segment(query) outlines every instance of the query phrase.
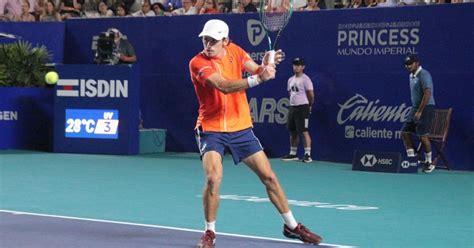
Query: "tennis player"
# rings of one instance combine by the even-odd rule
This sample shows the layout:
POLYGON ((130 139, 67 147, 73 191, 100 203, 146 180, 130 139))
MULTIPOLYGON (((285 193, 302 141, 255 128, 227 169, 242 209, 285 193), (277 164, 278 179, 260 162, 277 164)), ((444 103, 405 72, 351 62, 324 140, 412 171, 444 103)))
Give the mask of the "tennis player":
MULTIPOLYGON (((297 222, 289 208, 286 196, 267 158, 259 141, 252 131, 252 122, 245 90, 259 85, 274 78, 276 72, 275 65, 267 63, 268 53, 264 57, 262 65, 255 63, 244 50, 229 40, 229 29, 227 24, 220 20, 215 19, 207 21, 198 37, 202 39, 204 50, 191 59, 189 64, 190 74, 199 103, 199 111, 195 130, 197 143, 200 151, 206 180, 203 191, 203 204, 205 220, 205 232, 196 247, 203 248, 210 248, 215 246, 216 234, 215 226, 219 201, 219 190, 223 174, 222 160, 225 153, 231 154, 235 164, 243 162, 258 176, 265 187, 269 198, 284 220, 283 233, 288 238, 297 239, 310 244, 317 244, 321 243, 321 237, 313 233, 303 225, 297 222), (253 75, 242 79, 242 74, 245 70, 253 75)), ((277 50, 274 63, 278 64, 282 59, 282 50, 277 50)))

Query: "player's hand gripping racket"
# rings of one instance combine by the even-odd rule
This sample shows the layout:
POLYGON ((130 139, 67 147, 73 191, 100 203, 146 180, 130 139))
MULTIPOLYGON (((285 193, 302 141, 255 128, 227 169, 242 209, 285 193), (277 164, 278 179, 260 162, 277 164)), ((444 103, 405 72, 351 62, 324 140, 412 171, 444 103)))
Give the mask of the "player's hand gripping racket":
POLYGON ((261 23, 266 32, 267 37, 270 51, 268 61, 269 64, 275 64, 275 48, 278 40, 284 28, 285 28, 289 21, 293 12, 293 0, 261 0, 259 12, 260 18, 261 23), (273 43, 269 33, 273 34, 274 38, 273 43))

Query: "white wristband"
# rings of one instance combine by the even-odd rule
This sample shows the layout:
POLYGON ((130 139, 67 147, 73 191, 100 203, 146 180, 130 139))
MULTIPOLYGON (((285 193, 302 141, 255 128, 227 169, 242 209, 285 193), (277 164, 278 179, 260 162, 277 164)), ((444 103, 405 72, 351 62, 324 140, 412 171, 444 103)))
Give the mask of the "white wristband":
POLYGON ((255 86, 259 85, 258 76, 259 75, 254 75, 247 77, 247 79, 249 88, 255 87, 255 86))

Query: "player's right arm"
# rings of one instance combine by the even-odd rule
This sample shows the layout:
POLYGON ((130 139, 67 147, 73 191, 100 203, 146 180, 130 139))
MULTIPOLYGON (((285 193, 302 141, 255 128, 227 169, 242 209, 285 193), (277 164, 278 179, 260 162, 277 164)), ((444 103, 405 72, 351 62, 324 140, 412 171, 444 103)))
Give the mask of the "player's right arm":
MULTIPOLYGON (((227 80, 221 77, 219 73, 212 73, 206 80, 206 85, 212 86, 213 87, 217 89, 221 92, 225 94, 236 92, 250 88, 249 81, 248 77, 243 79, 237 80, 227 80)), ((256 80, 258 80, 258 84, 262 83, 263 79, 259 76, 258 77, 257 75, 256 80)))
POLYGON ((241 79, 231 79, 231 80, 223 78, 221 75, 208 61, 204 61, 199 59, 193 59, 190 63, 190 69, 193 76, 199 83, 216 88, 216 89, 225 94, 227 94, 241 91, 246 89, 257 85, 273 78, 275 74, 275 68, 270 66, 266 66, 264 70, 258 75, 254 75, 247 78, 241 79))
POLYGON ((206 84, 216 88, 220 91, 225 94, 236 92, 252 87, 274 78, 275 76, 275 68, 271 66, 266 66, 264 70, 260 74, 251 76, 243 79, 233 80, 226 80, 217 72, 210 75, 206 80, 206 84))

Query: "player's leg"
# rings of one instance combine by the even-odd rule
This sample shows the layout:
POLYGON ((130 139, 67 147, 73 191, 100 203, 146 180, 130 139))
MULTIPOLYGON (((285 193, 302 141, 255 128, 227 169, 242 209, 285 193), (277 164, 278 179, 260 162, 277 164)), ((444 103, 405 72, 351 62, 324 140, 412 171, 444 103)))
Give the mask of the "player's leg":
POLYGON ((207 133, 197 128, 196 133, 196 139, 201 155, 202 162, 205 179, 205 184, 203 190, 203 205, 205 220, 205 232, 202 236, 197 246, 199 248, 213 248, 215 244, 215 225, 219 203, 219 190, 223 174, 222 159, 224 152, 225 143, 221 142, 222 138, 219 133, 207 133))
POLYGON ((277 177, 271 168, 270 163, 268 159, 263 151, 260 151, 250 156, 243 159, 242 161, 253 171, 254 171, 266 188, 266 191, 272 203, 276 207, 280 214, 287 213, 289 209, 287 200, 283 190, 279 183, 277 177))
POLYGON ((215 222, 218 208, 219 204, 219 191, 222 179, 223 172, 222 161, 222 157, 218 152, 214 151, 209 151, 204 154, 202 159, 203 164, 203 168, 205 176, 205 183, 203 191, 203 203, 204 211, 206 222, 210 223, 215 222))
POLYGON ((215 234, 215 226, 217 214, 219 203, 219 190, 222 178, 222 157, 218 152, 214 151, 207 151, 202 157, 203 168, 206 180, 203 191, 203 205, 205 220, 205 232, 202 236, 196 248, 214 248, 215 246, 216 235, 215 234))
POLYGON ((281 215, 284 221, 284 236, 301 240, 306 243, 319 244, 321 238, 317 235, 311 232, 301 224, 298 224, 288 206, 288 201, 282 188, 275 174, 272 169, 269 161, 263 150, 263 148, 251 129, 244 130, 229 134, 232 138, 229 139, 229 148, 235 163, 242 161, 252 170, 256 173, 265 186, 268 196, 281 215))
POLYGON ((301 223, 297 223, 292 213, 289 208, 287 199, 283 189, 279 183, 278 178, 272 169, 268 159, 263 151, 260 151, 242 160, 247 166, 255 172, 265 186, 268 196, 273 204, 281 215, 284 221, 283 233, 287 238, 298 239, 305 243, 318 244, 321 242, 322 238, 318 235, 312 232, 301 223))

